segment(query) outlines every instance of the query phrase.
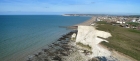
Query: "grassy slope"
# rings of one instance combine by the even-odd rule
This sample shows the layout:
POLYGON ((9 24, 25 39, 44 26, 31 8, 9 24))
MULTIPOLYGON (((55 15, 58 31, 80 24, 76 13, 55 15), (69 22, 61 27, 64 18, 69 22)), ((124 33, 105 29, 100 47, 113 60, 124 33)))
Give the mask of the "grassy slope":
POLYGON ((96 26, 99 27, 96 29, 106 31, 111 33, 112 37, 111 37, 107 39, 109 42, 110 43, 102 42, 102 44, 110 48, 112 48, 117 51, 121 52, 139 61, 140 61, 140 31, 138 30, 128 29, 117 26, 115 26, 108 24, 105 22, 96 22, 101 25, 96 26))

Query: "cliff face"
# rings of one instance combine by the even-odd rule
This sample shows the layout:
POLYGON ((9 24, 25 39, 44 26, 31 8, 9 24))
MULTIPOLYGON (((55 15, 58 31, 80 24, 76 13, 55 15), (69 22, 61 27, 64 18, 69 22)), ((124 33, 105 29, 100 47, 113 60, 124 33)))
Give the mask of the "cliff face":
POLYGON ((112 37, 111 36, 111 34, 107 32, 103 31, 96 30, 95 27, 91 26, 78 26, 78 32, 77 36, 76 41, 77 42, 83 43, 85 45, 89 45, 92 49, 92 57, 97 57, 102 56, 106 57, 104 56, 110 56, 111 54, 111 52, 105 49, 98 44, 103 41, 109 42, 103 39, 104 38, 112 37), (99 37, 100 37, 102 38, 98 38, 99 37))

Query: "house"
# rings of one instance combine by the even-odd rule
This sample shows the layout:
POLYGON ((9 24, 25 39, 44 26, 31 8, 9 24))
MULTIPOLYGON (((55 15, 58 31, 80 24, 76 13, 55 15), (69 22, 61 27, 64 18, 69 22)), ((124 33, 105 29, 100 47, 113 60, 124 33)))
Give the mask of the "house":
POLYGON ((125 21, 121 20, 122 21, 119 20, 117 21, 116 22, 116 23, 123 24, 125 24, 125 21))
POLYGON ((103 21, 101 20, 97 18, 97 21, 103 21))
POLYGON ((131 22, 136 22, 136 21, 135 17, 131 22))
POLYGON ((137 23, 140 23, 140 17, 137 21, 137 23))

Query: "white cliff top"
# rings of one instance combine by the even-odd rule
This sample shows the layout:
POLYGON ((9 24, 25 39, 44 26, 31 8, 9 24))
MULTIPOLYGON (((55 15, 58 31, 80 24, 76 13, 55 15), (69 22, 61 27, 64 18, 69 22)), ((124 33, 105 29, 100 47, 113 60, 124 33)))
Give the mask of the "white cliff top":
POLYGON ((78 26, 78 32, 76 40, 76 42, 84 43, 82 44, 91 46, 92 50, 92 54, 93 52, 92 56, 94 57, 103 56, 110 56, 111 55, 110 51, 107 50, 100 46, 99 45, 100 42, 105 41, 107 41, 100 38, 98 38, 98 36, 104 38, 112 37, 111 36, 111 34, 107 32, 103 31, 101 31, 94 28, 96 27, 90 26, 78 26))

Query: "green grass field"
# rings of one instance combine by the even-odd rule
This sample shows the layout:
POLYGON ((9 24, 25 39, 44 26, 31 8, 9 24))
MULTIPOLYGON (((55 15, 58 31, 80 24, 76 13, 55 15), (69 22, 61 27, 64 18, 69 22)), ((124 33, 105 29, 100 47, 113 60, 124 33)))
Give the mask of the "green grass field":
POLYGON ((98 26, 97 24, 97 29, 100 30, 101 30, 111 33, 112 37, 110 37, 107 39, 109 42, 110 43, 103 42, 100 44, 102 44, 110 48, 125 54, 126 55, 127 55, 139 61, 140 61, 140 30, 129 29, 120 27, 118 26, 114 26, 107 23, 103 21, 99 22, 97 22, 98 26))

